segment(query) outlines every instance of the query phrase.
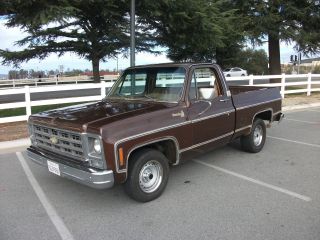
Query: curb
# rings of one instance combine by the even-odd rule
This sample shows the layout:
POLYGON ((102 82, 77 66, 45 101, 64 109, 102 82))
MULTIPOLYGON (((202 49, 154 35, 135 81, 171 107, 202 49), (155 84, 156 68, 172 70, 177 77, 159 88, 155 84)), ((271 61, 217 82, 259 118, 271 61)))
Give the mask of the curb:
POLYGON ((0 142, 0 150, 9 149, 15 148, 24 147, 31 145, 30 139, 28 138, 23 138, 25 139, 20 139, 9 141, 0 142))
MULTIPOLYGON (((0 150, 7 149, 22 147, 25 147, 31 145, 30 139, 29 138, 25 138, 23 139, 19 139, 10 141, 0 142, 0 150)), ((286 106, 281 109, 285 112, 288 111, 303 109, 307 108, 320 107, 320 103, 313 103, 309 104, 302 104, 300 105, 286 106)))
POLYGON ((282 107, 282 111, 287 111, 296 110, 308 108, 320 107, 320 103, 312 103, 308 104, 304 104, 289 106, 282 107))

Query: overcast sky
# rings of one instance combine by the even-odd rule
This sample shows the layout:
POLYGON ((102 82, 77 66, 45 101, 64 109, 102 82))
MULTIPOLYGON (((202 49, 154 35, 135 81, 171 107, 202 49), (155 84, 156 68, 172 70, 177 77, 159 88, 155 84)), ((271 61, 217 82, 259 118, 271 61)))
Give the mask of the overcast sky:
MULTIPOLYGON (((84 59, 79 58, 78 56, 74 54, 66 53, 65 55, 59 58, 56 54, 52 54, 43 60, 36 60, 38 59, 30 60, 29 62, 21 64, 21 68, 27 69, 42 70, 52 70, 59 69, 59 65, 63 65, 65 70, 69 68, 72 69, 91 69, 91 63, 84 59)), ((18 28, 8 28, 4 25, 5 21, 4 19, 0 19, 0 49, 4 49, 17 50, 22 49, 14 45, 14 42, 20 39, 24 36, 27 36, 18 28)), ((165 55, 165 53, 159 55, 155 55, 148 53, 138 53, 136 56, 136 65, 168 62, 170 61, 165 55)), ((287 46, 285 43, 281 43, 281 62, 288 62, 291 54, 295 54, 295 52, 291 45, 287 46)), ((111 70, 116 69, 117 65, 117 61, 115 59, 111 59, 106 62, 100 62, 100 69, 105 69, 107 68, 111 70)), ((119 55, 118 62, 119 69, 123 69, 129 66, 130 63, 129 58, 125 58, 119 55)), ((1 64, 0 67, 0 74, 6 74, 9 70, 13 69, 13 66, 5 66, 1 64)), ((268 51, 266 43, 264 46, 260 47, 268 51)))

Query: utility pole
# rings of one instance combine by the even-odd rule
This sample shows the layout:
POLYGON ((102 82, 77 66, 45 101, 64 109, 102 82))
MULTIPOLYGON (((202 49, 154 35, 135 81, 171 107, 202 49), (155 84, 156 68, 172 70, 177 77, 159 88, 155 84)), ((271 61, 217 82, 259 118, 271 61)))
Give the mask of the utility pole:
POLYGON ((130 65, 131 67, 135 66, 135 0, 131 0, 130 21, 130 65))
POLYGON ((298 55, 298 74, 300 74, 300 70, 301 58, 301 52, 299 52, 298 55))
POLYGON ((118 54, 117 57, 117 69, 116 67, 117 74, 119 72, 118 67, 118 54))

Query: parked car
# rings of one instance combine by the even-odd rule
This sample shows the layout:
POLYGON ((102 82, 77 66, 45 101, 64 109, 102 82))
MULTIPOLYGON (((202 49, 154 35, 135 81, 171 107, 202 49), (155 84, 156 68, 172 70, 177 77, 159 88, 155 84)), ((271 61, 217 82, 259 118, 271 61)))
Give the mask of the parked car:
POLYGON ((124 184, 126 192, 135 200, 145 202, 159 197, 165 188, 169 178, 169 166, 176 165, 200 153, 226 144, 240 137, 242 149, 249 152, 256 153, 262 150, 266 139, 266 123, 270 126, 272 122, 281 120, 283 116, 281 112, 281 97, 278 88, 250 86, 228 86, 219 66, 214 64, 170 63, 166 64, 139 66, 128 68, 114 84, 107 96, 101 101, 42 112, 29 116, 29 128, 32 145, 27 149, 28 157, 33 161, 47 168, 49 172, 98 189, 110 188, 115 184, 124 184))
POLYGON ((231 77, 246 76, 248 75, 246 70, 242 69, 238 67, 233 67, 235 68, 228 68, 223 71, 223 72, 226 77, 231 77))

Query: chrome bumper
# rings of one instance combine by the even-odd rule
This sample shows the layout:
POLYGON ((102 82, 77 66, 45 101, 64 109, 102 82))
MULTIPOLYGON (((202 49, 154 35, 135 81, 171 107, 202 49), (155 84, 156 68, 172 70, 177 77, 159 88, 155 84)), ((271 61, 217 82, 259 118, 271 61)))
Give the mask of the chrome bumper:
POLYGON ((276 119, 274 120, 278 121, 279 124, 283 119, 284 118, 284 114, 280 112, 280 113, 276 115, 276 119))
POLYGON ((113 171, 107 170, 98 171, 91 169, 86 169, 87 171, 70 166, 63 164, 45 156, 39 152, 38 152, 33 149, 27 148, 27 154, 30 160, 47 168, 48 170, 47 160, 54 162, 59 165, 60 172, 60 176, 61 176, 96 189, 104 189, 111 188, 114 184, 114 178, 113 171))

